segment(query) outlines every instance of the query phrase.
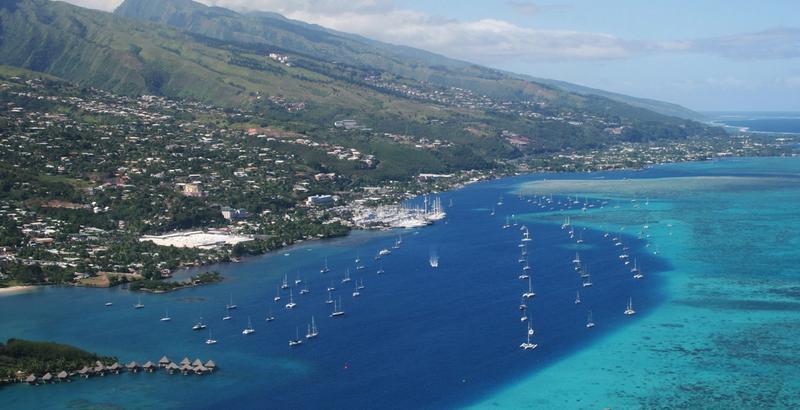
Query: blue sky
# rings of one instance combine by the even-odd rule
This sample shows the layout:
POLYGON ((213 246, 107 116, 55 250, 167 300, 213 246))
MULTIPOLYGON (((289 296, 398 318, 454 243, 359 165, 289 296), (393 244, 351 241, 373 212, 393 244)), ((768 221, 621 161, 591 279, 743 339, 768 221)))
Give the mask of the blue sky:
MULTIPOLYGON (((569 0, 549 2, 512 0, 200 0, 205 3, 241 10, 269 10, 302 20, 384 41, 417 47, 468 61, 535 76, 561 80, 636 96, 675 102, 696 110, 800 111, 800 1, 641 1, 623 0, 595 1, 569 0)), ((68 0, 77 4, 107 10, 113 9, 121 0, 68 0)))

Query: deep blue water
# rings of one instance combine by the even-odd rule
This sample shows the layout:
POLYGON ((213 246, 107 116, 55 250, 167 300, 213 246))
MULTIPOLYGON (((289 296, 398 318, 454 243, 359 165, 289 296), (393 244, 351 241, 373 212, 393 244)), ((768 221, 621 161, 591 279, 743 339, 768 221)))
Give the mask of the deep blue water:
POLYGON ((750 131, 785 133, 800 133, 800 118, 777 118, 773 119, 759 119, 737 120, 726 120, 722 121, 724 124, 737 127, 747 127, 750 131))
MULTIPOLYGON (((519 183, 544 177, 533 175, 478 184, 442 195, 443 204, 453 201, 447 220, 423 229, 403 231, 403 246, 382 260, 386 274, 377 275, 374 256, 380 248, 390 248, 398 232, 355 233, 348 238, 304 244, 237 264, 212 266, 227 278, 224 283, 162 295, 141 295, 145 309, 133 310, 137 296, 123 289, 52 288, 0 299, 0 339, 16 337, 69 343, 128 361, 156 360, 164 353, 177 362, 184 356, 215 359, 221 370, 212 376, 125 375, 44 387, 14 386, 0 390, 0 401, 21 408, 114 404, 128 407, 347 408, 440 408, 469 403, 578 349, 588 347, 594 340, 633 319, 621 315, 629 296, 644 314, 662 301, 657 273, 668 268, 666 262, 642 250, 643 242, 630 235, 621 237, 648 275, 645 281, 633 281, 628 268, 620 264, 617 248, 599 231, 583 230, 584 245, 578 246, 545 211, 510 193, 519 183), (536 297, 528 303, 539 349, 521 352, 518 345, 525 340, 526 324, 520 322, 519 302, 528 282, 519 280, 520 226, 501 230, 505 217, 514 214, 531 229, 534 239, 529 248, 536 297), (298 274, 310 284, 310 295, 293 294, 298 308, 286 311, 287 291, 279 304, 272 301, 284 273, 292 283, 298 274), (594 287, 581 290, 582 305, 573 304, 580 281, 571 264, 577 248, 591 270, 594 287), (286 344, 299 326, 301 338, 313 314, 321 335, 295 349, 286 344), (345 317, 331 319, 325 289, 333 280, 337 289, 333 298, 342 297, 345 317), (364 278, 366 287, 359 298, 351 297, 353 283, 342 285, 339 280, 349 266, 353 280, 364 278), (193 332, 190 326, 202 315, 219 343, 206 347, 207 333, 193 332), (220 320, 231 294, 238 306, 231 321, 220 320), (588 309, 592 309, 597 327, 588 332, 584 325, 588 309), (257 333, 246 337, 240 334, 250 316, 257 333), (434 271, 427 263, 432 250, 440 257, 440 267, 434 271), (502 194, 505 202, 492 217, 488 212, 502 194), (327 255, 332 272, 322 275, 318 270, 327 255), (354 270, 356 253, 366 262, 366 270, 354 270), (172 321, 164 324, 158 320, 168 308, 172 321), (277 319, 268 323, 263 320, 270 309, 277 319), (102 306, 107 301, 115 302, 112 308, 102 306)), ((639 172, 545 175, 549 178, 615 178, 689 175, 703 170, 658 168, 639 172)))

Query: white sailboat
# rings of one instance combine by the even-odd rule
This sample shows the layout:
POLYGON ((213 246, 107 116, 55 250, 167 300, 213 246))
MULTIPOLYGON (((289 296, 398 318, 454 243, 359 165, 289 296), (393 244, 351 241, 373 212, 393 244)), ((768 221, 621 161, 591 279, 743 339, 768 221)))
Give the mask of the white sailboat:
POLYGON ((397 239, 392 247, 394 249, 399 249, 402 243, 402 234, 399 234, 397 239))
POLYGON ((643 278, 643 274, 639 268, 638 265, 638 260, 635 259, 634 266, 631 270, 632 273, 634 273, 633 278, 635 279, 639 279, 643 278))
POLYGON ((274 297, 274 301, 277 302, 281 300, 280 290, 280 286, 279 285, 276 289, 276 296, 274 297))
POLYGON ((213 338, 211 331, 209 329, 209 334, 208 339, 204 342, 208 345, 212 345, 217 343, 217 340, 213 338))
POLYGON ((528 322, 528 329, 526 333, 526 342, 523 343, 519 346, 524 350, 532 350, 538 347, 538 344, 533 343, 531 342, 531 338, 534 334, 534 330, 532 326, 531 322, 528 322))
POLYGON ((293 309, 297 305, 293 300, 293 293, 291 289, 290 290, 290 298, 289 303, 288 303, 285 305, 286 309, 293 309))
POLYGON ((334 302, 333 310, 331 314, 330 313, 330 317, 336 317, 343 316, 345 312, 342 310, 341 296, 338 303, 334 302))
POLYGON ((330 271, 329 267, 328 266, 328 259, 326 256, 325 261, 325 262, 323 266, 320 270, 320 273, 326 273, 330 271))
POLYGON ((502 225, 502 229, 506 229, 510 228, 511 224, 510 223, 509 217, 507 215, 505 222, 506 223, 502 225))
POLYGON ((232 293, 230 297, 230 302, 226 305, 226 309, 231 310, 235 309, 238 307, 237 305, 233 303, 232 297, 232 293))
POLYGON ((530 276, 528 279, 528 291, 522 294, 522 297, 526 299, 534 298, 535 294, 532 290, 532 284, 530 276))
POLYGON ((385 272, 382 265, 382 261, 380 262, 379 263, 379 267, 377 271, 376 270, 376 274, 383 274, 385 272))
POLYGON ((304 284, 304 288, 299 291, 300 295, 302 295, 310 293, 307 282, 305 283, 304 284))
POLYGON ((251 320, 248 316, 248 325, 242 332, 243 335, 249 335, 255 332, 255 330, 252 325, 251 320))
POLYGON ((347 283, 351 281, 349 268, 347 268, 344 277, 341 281, 341 283, 347 283))
POLYGON ((579 253, 576 252, 575 258, 571 261, 575 264, 578 265, 581 263, 581 259, 580 258, 579 253))
POLYGON ((629 316, 635 314, 635 311, 632 306, 632 298, 629 298, 629 301, 627 306, 624 312, 624 314, 629 316))
POLYGON ((196 325, 193 325, 192 330, 196 331, 204 329, 207 327, 204 323, 202 317, 200 317, 199 321, 194 324, 196 325))
POLYGON ((308 330, 306 335, 306 339, 309 339, 314 338, 318 336, 318 330, 315 323, 314 316, 312 316, 312 319, 311 324, 308 325, 308 330))
POLYGON ((581 299, 579 290, 577 291, 576 292, 576 297, 574 303, 577 304, 581 304, 581 299))
POLYGON ((334 291, 337 289, 334 286, 333 280, 332 280, 330 285, 329 285, 326 290, 329 292, 334 291))
POLYGON ((288 281, 288 275, 284 275, 283 280, 281 285, 281 289, 285 289, 284 290, 289 288, 288 281))
POLYGON ((592 311, 589 311, 588 314, 587 322, 585 326, 587 328, 591 328, 595 326, 592 315, 592 311))
POLYGON ((590 287, 594 284, 592 284, 590 276, 588 272, 585 272, 586 275, 582 282, 582 287, 590 287))
POLYGON ((352 296, 355 297, 361 296, 360 295, 360 293, 359 288, 356 281, 356 285, 353 292, 352 291, 352 296))
POLYGON ((266 315, 265 321, 270 322, 275 320, 275 318, 272 313, 270 308, 270 310, 268 312, 267 317, 266 315))
POLYGON ((141 296, 140 298, 139 296, 138 301, 134 306, 135 309, 140 309, 144 308, 144 304, 142 304, 141 300, 141 296))
POLYGON ((160 317, 160 321, 164 322, 171 321, 171 318, 168 313, 168 310, 165 310, 165 314, 161 319, 160 317))
POLYGON ((290 339, 288 343, 290 347, 293 347, 298 346, 302 344, 302 340, 299 337, 299 328, 296 328, 296 336, 294 339, 290 339))
POLYGON ((328 290, 328 298, 325 302, 326 304, 330 304, 334 303, 333 299, 332 298, 331 292, 332 291, 328 290))

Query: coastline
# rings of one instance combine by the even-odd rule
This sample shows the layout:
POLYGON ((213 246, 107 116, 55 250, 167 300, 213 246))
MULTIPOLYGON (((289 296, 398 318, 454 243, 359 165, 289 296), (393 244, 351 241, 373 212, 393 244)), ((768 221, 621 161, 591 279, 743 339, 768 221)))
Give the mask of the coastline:
POLYGON ((33 291, 40 286, 48 286, 46 285, 16 285, 18 286, 13 286, 2 288, 0 288, 0 297, 33 291))

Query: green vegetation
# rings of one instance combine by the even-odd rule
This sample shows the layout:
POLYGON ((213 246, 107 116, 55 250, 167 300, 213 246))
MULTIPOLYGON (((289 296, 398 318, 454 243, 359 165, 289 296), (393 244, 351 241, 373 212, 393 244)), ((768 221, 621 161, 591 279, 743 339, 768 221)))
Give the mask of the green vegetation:
POLYGON ((173 291, 189 287, 221 282, 224 278, 217 272, 213 271, 211 272, 204 272, 194 276, 185 281, 172 281, 148 279, 131 283, 129 289, 133 291, 143 291, 157 293, 161 293, 173 291))
POLYGON ((94 366, 95 362, 99 361, 106 365, 110 365, 116 362, 116 358, 99 356, 68 345, 49 342, 30 341, 19 339, 10 339, 4 344, 0 344, 0 382, 15 380, 18 370, 25 374, 35 374, 40 376, 45 373, 49 372, 54 374, 60 371, 75 371, 85 366, 94 366))

